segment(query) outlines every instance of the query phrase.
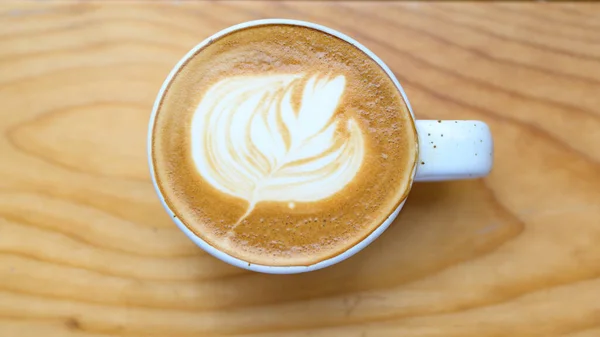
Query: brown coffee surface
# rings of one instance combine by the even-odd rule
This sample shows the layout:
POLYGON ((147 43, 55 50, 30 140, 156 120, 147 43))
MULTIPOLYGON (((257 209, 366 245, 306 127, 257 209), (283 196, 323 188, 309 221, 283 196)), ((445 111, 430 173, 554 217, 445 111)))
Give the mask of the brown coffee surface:
POLYGON ((290 25, 265 25, 240 30, 220 38, 201 49, 182 66, 169 84, 159 105, 153 128, 151 153, 157 184, 171 210, 193 232, 214 247, 249 263, 276 266, 310 265, 342 253, 359 242, 380 226, 406 197, 417 156, 416 132, 408 109, 398 89, 383 69, 367 55, 346 41, 315 29, 290 25), (295 146, 294 136, 300 132, 285 120, 284 106, 294 111, 288 119, 300 118, 308 88, 331 88, 344 79, 344 90, 340 95, 326 94, 338 102, 330 119, 319 122, 323 98, 314 105, 318 112, 310 116, 306 129, 323 122, 324 127, 317 126, 318 134, 304 137, 305 145, 295 146), (263 95, 256 106, 262 108, 257 114, 268 128, 270 116, 276 116, 269 133, 249 125, 235 129, 243 110, 235 109, 260 89, 249 89, 239 94, 228 88, 239 88, 247 78, 269 78, 275 89, 263 95), (192 120, 201 110, 209 113, 198 118, 200 127, 216 118, 214 125, 204 128, 199 160, 192 157, 192 120), (260 146, 260 139, 270 134, 268 144, 273 143, 286 151, 308 151, 311 156, 283 160, 260 146), (308 148, 316 144, 316 139, 329 139, 327 150, 311 152, 308 148), (241 145, 221 137, 237 137, 240 133, 245 135, 241 145), (229 111, 228 119, 219 121, 221 111, 229 111), (322 135, 328 130, 334 130, 330 139, 322 135), (322 168, 317 164, 336 157, 322 168), (219 125, 234 131, 220 132, 219 125), (235 94, 220 96, 227 89, 235 94), (287 97, 291 103, 288 107, 282 99, 287 97), (211 99, 218 103, 209 105, 211 99))

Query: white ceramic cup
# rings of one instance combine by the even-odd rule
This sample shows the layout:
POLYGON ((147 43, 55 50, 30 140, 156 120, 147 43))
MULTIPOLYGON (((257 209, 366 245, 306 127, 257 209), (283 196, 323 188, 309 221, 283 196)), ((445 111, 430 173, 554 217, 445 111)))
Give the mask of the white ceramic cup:
POLYGON ((273 266, 253 264, 225 253, 212 246, 189 230, 173 212, 166 203, 156 181, 152 158, 151 144, 154 122, 160 102, 168 85, 179 70, 187 61, 208 44, 232 32, 250 27, 273 24, 281 24, 307 27, 319 30, 344 40, 353 45, 365 53, 381 66, 397 87, 409 109, 418 134, 418 158, 411 182, 421 182, 466 179, 482 177, 490 172, 493 160, 493 142, 489 128, 484 122, 469 120, 415 120, 414 114, 405 92, 392 72, 384 62, 363 45, 348 36, 329 28, 313 23, 283 19, 268 19, 246 22, 224 29, 201 42, 186 54, 173 69, 163 84, 154 105, 149 126, 148 141, 148 157, 151 174, 155 189, 163 206, 179 228, 197 245, 218 259, 235 266, 257 272, 277 274, 291 274, 318 270, 338 263, 352 256, 367 246, 383 233, 398 215, 404 204, 403 201, 391 215, 368 236, 360 242, 338 255, 309 266, 273 266))

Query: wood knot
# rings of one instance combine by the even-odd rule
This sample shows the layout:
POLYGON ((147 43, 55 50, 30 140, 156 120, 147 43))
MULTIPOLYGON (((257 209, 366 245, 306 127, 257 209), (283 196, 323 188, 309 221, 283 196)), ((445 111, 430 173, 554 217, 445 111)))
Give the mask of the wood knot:
POLYGON ((68 329, 73 330, 82 330, 81 324, 78 319, 71 317, 73 318, 69 318, 65 321, 65 325, 68 329))

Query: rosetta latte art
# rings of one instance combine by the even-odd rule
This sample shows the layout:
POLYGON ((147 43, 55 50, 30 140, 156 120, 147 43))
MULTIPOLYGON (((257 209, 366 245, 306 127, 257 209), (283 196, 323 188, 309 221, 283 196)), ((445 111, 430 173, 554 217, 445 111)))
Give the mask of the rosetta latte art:
POLYGON ((336 118, 335 113, 345 90, 345 76, 329 77, 317 76, 307 77, 302 74, 284 74, 286 75, 246 76, 226 78, 213 85, 206 93, 194 113, 191 126, 191 149, 194 162, 201 176, 215 188, 224 193, 246 200, 249 205, 247 211, 237 222, 236 226, 252 211, 257 203, 263 201, 286 202, 292 209, 296 202, 315 202, 331 196, 343 189, 356 175, 363 161, 365 150, 363 135, 356 121, 350 118, 336 118), (294 104, 293 98, 300 101, 294 104))

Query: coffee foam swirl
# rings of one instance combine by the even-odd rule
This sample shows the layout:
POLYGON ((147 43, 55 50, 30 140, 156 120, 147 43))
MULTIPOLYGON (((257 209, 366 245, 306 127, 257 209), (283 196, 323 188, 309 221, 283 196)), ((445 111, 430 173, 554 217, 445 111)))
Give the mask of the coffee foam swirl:
POLYGON ((330 197, 344 188, 357 175, 365 155, 365 146, 362 133, 356 121, 335 115, 345 89, 346 79, 342 75, 334 77, 314 75, 309 77, 303 74, 285 74, 279 75, 230 77, 219 81, 207 90, 193 114, 191 128, 191 150, 193 160, 200 175, 212 186, 222 192, 246 200, 249 205, 247 211, 239 220, 236 226, 252 211, 257 203, 263 201, 288 202, 291 209, 295 202, 314 202, 330 197), (299 97, 298 104, 294 104, 294 97, 299 97))

